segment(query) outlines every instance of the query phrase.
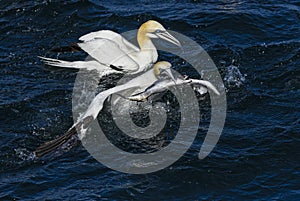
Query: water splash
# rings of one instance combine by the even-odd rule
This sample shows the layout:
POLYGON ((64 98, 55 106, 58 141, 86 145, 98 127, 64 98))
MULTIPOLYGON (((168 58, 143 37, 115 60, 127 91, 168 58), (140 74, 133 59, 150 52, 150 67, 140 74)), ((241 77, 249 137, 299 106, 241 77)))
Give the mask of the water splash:
POLYGON ((32 152, 24 148, 18 148, 13 150, 15 151, 15 152, 18 158, 19 158, 23 161, 31 161, 35 159, 35 154, 32 152))
POLYGON ((231 65, 226 68, 225 73, 224 82, 227 87, 227 88, 240 87, 245 83, 247 74, 242 74, 237 66, 231 65))

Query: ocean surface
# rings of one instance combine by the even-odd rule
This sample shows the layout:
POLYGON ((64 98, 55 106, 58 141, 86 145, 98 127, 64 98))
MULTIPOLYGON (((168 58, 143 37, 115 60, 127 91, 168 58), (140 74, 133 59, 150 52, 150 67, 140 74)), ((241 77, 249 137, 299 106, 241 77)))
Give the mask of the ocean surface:
MULTIPOLYGON (((299 160, 300 132, 300 6, 299 0, 202 0, 165 1, 159 0, 125 1, 97 1, 93 0, 71 1, 46 0, 48 1, 0 0, 0 200, 244 200, 300 200, 300 164, 299 160), (205 49, 214 61, 225 84, 228 104, 226 122, 220 140, 210 155, 202 160, 198 160, 198 152, 206 133, 210 120, 209 97, 199 98, 199 105, 203 104, 203 111, 201 115, 201 125, 196 139, 186 154, 171 166, 157 172, 138 175, 121 173, 110 169, 93 159, 81 144, 66 153, 47 159, 37 159, 33 157, 32 151, 41 144, 62 135, 73 124, 72 109, 72 92, 77 71, 47 67, 38 59, 38 55, 71 60, 85 58, 84 54, 65 54, 51 53, 50 49, 79 41, 79 37, 89 32, 105 29, 113 30, 120 33, 138 28, 141 24, 150 19, 157 20, 167 28, 190 37, 205 49)), ((159 56, 172 63, 175 68, 192 77, 198 77, 188 64, 181 62, 175 55, 163 53, 159 56)), ((108 108, 99 118, 110 118, 108 108)), ((176 129, 178 125, 174 118, 171 125, 176 129)), ((113 138, 118 140, 118 135, 114 134, 113 138)), ((175 118, 177 111, 172 111, 175 118)), ((102 83, 108 87, 110 83, 102 83)))

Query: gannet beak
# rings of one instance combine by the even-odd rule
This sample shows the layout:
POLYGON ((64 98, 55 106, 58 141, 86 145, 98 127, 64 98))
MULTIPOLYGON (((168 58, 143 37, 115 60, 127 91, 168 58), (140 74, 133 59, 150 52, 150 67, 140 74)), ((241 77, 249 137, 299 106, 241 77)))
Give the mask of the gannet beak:
POLYGON ((174 81, 175 84, 176 82, 176 80, 171 70, 171 68, 166 69, 162 70, 165 71, 170 78, 174 81))
POLYGON ((181 44, 176 38, 166 31, 162 32, 156 34, 158 37, 167 41, 180 47, 181 47, 181 44))

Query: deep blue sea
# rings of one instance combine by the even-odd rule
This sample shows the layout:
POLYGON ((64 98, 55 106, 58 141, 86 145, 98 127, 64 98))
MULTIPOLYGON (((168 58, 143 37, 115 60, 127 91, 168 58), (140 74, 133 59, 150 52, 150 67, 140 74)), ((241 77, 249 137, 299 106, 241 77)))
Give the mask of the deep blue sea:
MULTIPOLYGON (((179 1, 147 0, 119 1, 71 0, 65 1, 51 0, 35 1, 15 0, 0 0, 0 200, 243 200, 300 200, 300 163, 299 159, 300 135, 300 2, 296 0, 187 0, 179 1), (66 153, 50 159, 34 159, 31 152, 41 144, 62 135, 73 124, 72 111, 72 91, 77 71, 53 68, 43 65, 37 56, 47 56, 72 60, 78 57, 84 59, 85 55, 51 53, 50 49, 76 42, 80 36, 90 32, 104 29, 113 30, 120 33, 138 28, 141 24, 150 19, 157 20, 167 28, 190 37, 206 50, 217 66, 226 87, 228 104, 226 122, 221 138, 211 154, 203 160, 198 159, 198 152, 209 123, 209 100, 199 100, 199 104, 203 103, 204 111, 201 116, 202 126, 192 146, 182 158, 168 168, 153 173, 138 175, 121 173, 110 169, 93 159, 81 144, 66 153)), ((185 73, 192 77, 194 72, 189 70, 188 64, 182 62, 174 55, 162 53, 161 57, 171 62, 176 69, 185 69, 185 73)), ((105 117, 107 111, 100 114, 105 117)))

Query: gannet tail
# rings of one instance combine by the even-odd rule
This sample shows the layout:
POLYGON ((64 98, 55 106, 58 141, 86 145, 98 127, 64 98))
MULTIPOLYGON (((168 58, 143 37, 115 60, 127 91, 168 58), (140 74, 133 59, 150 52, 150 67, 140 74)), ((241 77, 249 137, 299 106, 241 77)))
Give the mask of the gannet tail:
POLYGON ((90 61, 66 61, 55 59, 49 58, 38 56, 41 60, 42 61, 47 65, 56 67, 71 68, 78 69, 82 69, 86 68, 86 69, 90 67, 89 62, 90 61))
POLYGON ((55 59, 38 56, 45 64, 50 66, 66 68, 79 69, 95 70, 99 72, 100 77, 111 74, 116 74, 123 73, 122 71, 113 69, 112 67, 109 67, 100 63, 95 60, 77 61, 66 61, 55 59))

